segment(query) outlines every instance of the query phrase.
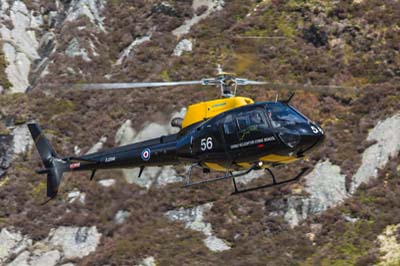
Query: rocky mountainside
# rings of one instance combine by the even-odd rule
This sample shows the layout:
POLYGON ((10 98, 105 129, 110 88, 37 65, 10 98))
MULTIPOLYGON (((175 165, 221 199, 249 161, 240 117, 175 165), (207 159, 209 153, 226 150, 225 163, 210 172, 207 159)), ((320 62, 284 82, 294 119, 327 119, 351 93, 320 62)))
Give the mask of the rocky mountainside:
MULTIPOLYGON (((356 0, 341 1, 221 0, 130 1, 124 0, 0 0, 0 265, 218 265, 223 263, 233 265, 400 265, 400 247, 400 2, 393 0, 374 1, 356 0), (192 103, 218 97, 218 91, 211 88, 180 88, 126 91, 80 91, 72 88, 71 84, 87 82, 158 81, 197 79, 213 75, 217 64, 244 77, 285 83, 317 85, 335 85, 360 88, 327 93, 297 92, 292 105, 322 125, 328 137, 322 147, 304 161, 275 169, 279 178, 291 177, 306 165, 314 169, 298 183, 232 196, 230 181, 183 190, 180 182, 188 169, 184 166, 146 169, 141 179, 137 179, 137 170, 100 171, 91 182, 87 173, 66 175, 58 198, 44 205, 46 187, 44 178, 34 172, 41 164, 25 124, 34 121, 40 124, 60 155, 77 155, 174 132, 169 125, 172 117, 183 116, 186 106, 192 103)), ((287 97, 289 91, 247 87, 239 94, 261 101, 287 97)), ((241 179, 241 185, 265 182, 267 177, 257 172, 241 179)))

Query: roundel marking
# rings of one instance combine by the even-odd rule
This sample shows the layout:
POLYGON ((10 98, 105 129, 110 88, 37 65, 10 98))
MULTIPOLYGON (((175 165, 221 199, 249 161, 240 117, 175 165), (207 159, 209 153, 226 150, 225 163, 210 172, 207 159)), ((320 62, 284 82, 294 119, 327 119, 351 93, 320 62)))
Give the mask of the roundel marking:
POLYGON ((150 159, 151 153, 150 149, 148 148, 144 149, 141 153, 141 156, 142 160, 147 161, 150 159))

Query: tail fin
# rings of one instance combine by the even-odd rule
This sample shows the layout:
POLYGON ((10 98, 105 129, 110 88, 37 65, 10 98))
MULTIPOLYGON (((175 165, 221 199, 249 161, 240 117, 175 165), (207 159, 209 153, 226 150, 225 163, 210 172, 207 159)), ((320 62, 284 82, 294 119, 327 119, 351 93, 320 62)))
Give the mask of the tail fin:
POLYGON ((69 169, 69 163, 59 158, 47 139, 42 132, 41 128, 36 123, 27 124, 43 163, 46 169, 37 171, 38 173, 43 174, 47 174, 47 197, 54 198, 57 194, 59 185, 61 181, 63 173, 69 169))

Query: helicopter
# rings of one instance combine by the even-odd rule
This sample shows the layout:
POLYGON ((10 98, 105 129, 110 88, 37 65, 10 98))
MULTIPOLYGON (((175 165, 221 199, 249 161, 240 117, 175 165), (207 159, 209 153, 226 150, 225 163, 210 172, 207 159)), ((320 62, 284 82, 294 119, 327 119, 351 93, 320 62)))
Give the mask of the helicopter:
POLYGON ((276 166, 293 162, 301 159, 324 142, 325 136, 323 129, 316 123, 305 116, 289 103, 295 94, 293 92, 287 100, 264 102, 254 102, 251 98, 236 96, 237 86, 254 85, 270 85, 270 82, 237 78, 234 73, 225 72, 219 67, 216 77, 192 81, 154 82, 124 83, 97 83, 76 85, 81 89, 86 90, 111 89, 125 89, 176 86, 211 85, 219 87, 222 98, 193 104, 188 106, 185 118, 176 118, 171 121, 171 125, 180 128, 178 133, 165 136, 80 156, 59 157, 43 133, 39 125, 35 123, 29 123, 28 127, 44 166, 37 174, 47 174, 47 196, 51 199, 57 195, 63 174, 67 172, 91 171, 91 181, 98 170, 118 168, 141 168, 137 177, 140 177, 145 167, 185 164, 190 166, 189 170, 184 182, 186 187, 228 179, 232 180, 234 190, 232 194, 237 194, 279 185, 297 180, 309 170, 305 167, 295 177, 281 181, 277 180, 271 169, 276 166), (242 189, 238 189, 236 178, 248 174, 252 171, 266 169, 273 181, 265 185, 242 189), (202 169, 204 174, 213 171, 222 172, 221 176, 198 181, 192 181, 192 172, 195 167, 202 169))

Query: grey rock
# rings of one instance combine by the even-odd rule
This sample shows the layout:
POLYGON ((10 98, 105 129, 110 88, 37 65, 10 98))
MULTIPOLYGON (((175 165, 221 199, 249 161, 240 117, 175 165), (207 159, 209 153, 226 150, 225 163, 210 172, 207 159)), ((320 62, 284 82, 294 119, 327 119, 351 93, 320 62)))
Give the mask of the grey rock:
POLYGON ((61 257, 61 253, 57 250, 47 250, 35 249, 32 253, 28 251, 24 251, 17 256, 11 263, 7 264, 9 266, 18 266, 22 265, 31 266, 39 266, 43 265, 50 266, 54 266, 60 261, 61 257))
POLYGON ((115 137, 115 143, 119 145, 126 145, 132 143, 132 142, 134 138, 137 133, 136 132, 132 127, 132 123, 131 120, 127 120, 124 124, 122 124, 120 128, 118 130, 115 137))
POLYGON ((370 141, 376 141, 377 143, 367 148, 364 152, 362 158, 362 163, 352 180, 351 193, 354 193, 360 184, 369 182, 372 178, 376 178, 378 173, 378 169, 384 168, 390 157, 396 156, 400 150, 400 136, 399 132, 400 126, 400 114, 395 114, 395 115, 385 120, 378 123, 369 134, 367 140, 370 141))
POLYGON ((67 196, 67 199, 68 203, 72 203, 76 201, 77 199, 80 203, 85 204, 86 194, 77 190, 72 190, 74 191, 69 192, 67 196))
POLYGON ((91 22, 99 27, 103 31, 105 31, 104 22, 103 24, 104 17, 101 16, 101 13, 105 7, 106 1, 104 0, 72 0, 70 3, 69 8, 67 12, 67 16, 65 20, 66 22, 70 21, 74 21, 83 16, 86 16, 91 22))
POLYGON ((136 47, 150 40, 151 38, 151 34, 136 39, 126 48, 120 53, 115 65, 119 65, 122 64, 123 61, 131 55, 132 55, 132 51, 133 53, 135 48, 136 47))
POLYGON ((185 20, 183 24, 179 27, 173 30, 172 32, 175 36, 180 37, 190 32, 191 27, 207 17, 214 12, 222 9, 225 3, 223 0, 194 0, 192 4, 192 6, 193 10, 197 10, 198 8, 202 6, 206 6, 207 8, 206 12, 205 12, 200 15, 194 15, 192 18, 185 20))
POLYGON ((211 224, 204 222, 204 212, 209 211, 212 207, 213 203, 208 203, 196 207, 187 209, 183 208, 176 210, 169 211, 165 214, 170 220, 177 221, 181 221, 185 222, 185 227, 189 229, 203 233, 206 237, 203 241, 206 246, 212 251, 217 252, 225 251, 230 249, 230 246, 227 245, 224 240, 220 239, 213 234, 211 224))
POLYGON ((88 52, 85 48, 81 48, 81 47, 77 38, 73 38, 69 43, 65 53, 67 56, 72 58, 76 57, 80 57, 86 62, 91 62, 91 60, 88 54, 88 52))
POLYGON ((303 178, 306 180, 305 189, 309 196, 290 195, 286 200, 286 204, 279 204, 275 203, 275 206, 279 206, 275 213, 283 214, 285 221, 287 222, 293 227, 297 225, 303 220, 311 215, 319 213, 339 204, 348 197, 345 185, 345 176, 340 173, 340 167, 332 164, 328 161, 318 163, 315 167, 313 171, 303 178))
POLYGON ((187 39, 184 39, 180 41, 175 48, 173 54, 174 56, 178 56, 178 57, 182 55, 184 51, 185 52, 191 52, 193 48, 193 45, 191 41, 187 39))
POLYGON ((123 224, 125 221, 131 214, 129 211, 123 210, 119 210, 116 214, 114 218, 114 222, 117 224, 123 224))
POLYGON ((60 247, 63 253, 65 258, 70 259, 77 258, 81 258, 95 251, 97 247, 100 242, 101 234, 97 230, 96 226, 88 227, 66 227, 62 226, 52 230, 50 233, 48 238, 48 242, 54 247, 60 247))
POLYGON ((89 154, 94 153, 100 151, 103 147, 105 142, 107 141, 107 137, 104 136, 100 138, 99 142, 98 142, 89 149, 86 154, 89 154))
POLYGON ((13 137, 13 153, 16 155, 22 155, 27 153, 31 148, 33 144, 33 141, 28 128, 26 125, 20 125, 22 126, 18 126, 12 131, 13 137))
MULTIPOLYGON (((272 214, 283 215, 286 221, 293 227, 311 215, 320 213, 331 207, 338 205, 352 194, 346 192, 345 183, 345 176, 340 174, 340 167, 333 165, 328 161, 324 161, 317 164, 312 172, 305 177, 306 183, 305 190, 310 196, 302 196, 294 195, 290 196, 286 199, 285 204, 281 204, 283 200, 276 200, 280 203, 275 203, 270 206, 275 210, 272 214)), ((397 114, 385 120, 378 123, 371 131, 367 139, 369 141, 375 140, 377 143, 366 149, 363 154, 361 166, 353 177, 352 182, 351 193, 354 193, 358 186, 362 183, 368 182, 372 178, 376 178, 378 169, 385 166, 391 156, 396 156, 400 150, 400 136, 397 131, 400 127, 400 114, 397 114)), ((347 221, 353 222, 352 218, 347 221)))
POLYGON ((99 184, 104 187, 110 187, 114 185, 115 185, 116 182, 115 179, 106 179, 98 181, 99 184))
POLYGON ((11 92, 25 92, 29 86, 29 75, 32 63, 34 61, 40 58, 38 51, 39 44, 35 35, 35 30, 38 30, 42 22, 41 16, 34 16, 32 11, 28 10, 25 4, 21 1, 14 1, 11 7, 8 5, 2 5, 2 12, 9 12, 9 16, 3 18, 10 21, 13 26, 10 30, 5 25, 1 25, 0 31, 0 35, 3 42, 3 50, 5 58, 9 64, 8 65, 5 70, 8 79, 12 85, 10 89, 11 92))
POLYGON ((344 220, 348 222, 353 223, 357 222, 359 219, 360 218, 354 218, 347 215, 345 215, 343 214, 342 216, 344 220))
POLYGON ((0 264, 6 260, 9 256, 18 254, 19 253, 26 249, 31 245, 32 245, 32 240, 24 236, 19 232, 12 229, 8 229, 4 228, 0 231, 0 264))
POLYGON ((11 263, 7 264, 7 266, 31 266, 28 261, 29 261, 30 257, 30 252, 28 251, 24 251, 16 257, 11 263))
POLYGON ((152 7, 152 13, 157 13, 157 14, 161 13, 170 16, 177 17, 178 15, 177 11, 176 10, 173 6, 168 3, 163 1, 163 2, 157 4, 152 7))
POLYGON ((135 266, 155 266, 157 265, 155 260, 154 257, 150 256, 151 257, 148 257, 144 259, 137 265, 135 266))

